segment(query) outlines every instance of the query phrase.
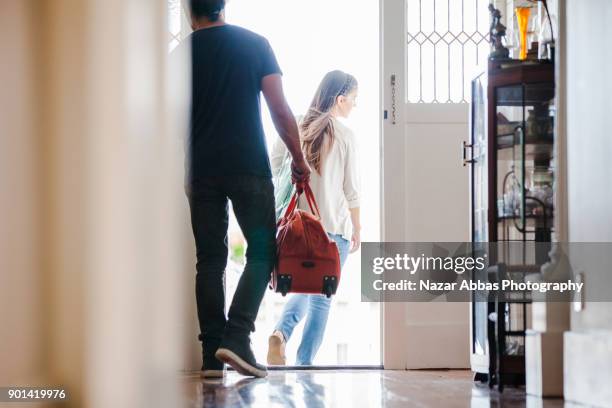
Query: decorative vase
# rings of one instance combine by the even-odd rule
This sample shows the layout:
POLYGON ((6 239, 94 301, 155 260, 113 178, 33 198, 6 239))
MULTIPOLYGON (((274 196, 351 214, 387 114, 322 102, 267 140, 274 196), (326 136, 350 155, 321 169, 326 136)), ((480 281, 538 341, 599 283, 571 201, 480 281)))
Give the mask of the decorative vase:
POLYGON ((516 7, 515 12, 517 17, 517 21, 519 30, 520 40, 520 50, 519 59, 524 61, 527 57, 528 43, 527 39, 529 20, 531 8, 527 7, 516 7))

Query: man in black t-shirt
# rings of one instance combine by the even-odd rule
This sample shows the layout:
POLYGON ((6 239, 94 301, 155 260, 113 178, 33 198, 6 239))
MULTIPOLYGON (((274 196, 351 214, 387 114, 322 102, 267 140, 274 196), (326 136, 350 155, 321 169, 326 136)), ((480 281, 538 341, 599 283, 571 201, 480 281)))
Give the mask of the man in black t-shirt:
POLYGON ((310 171, 301 151, 297 125, 283 93, 280 67, 267 40, 261 36, 242 28, 226 24, 224 20, 224 0, 190 0, 191 21, 194 32, 190 37, 192 57, 192 102, 190 136, 188 140, 187 189, 197 253, 196 296, 203 351, 203 376, 208 377, 222 376, 225 361, 242 374, 264 377, 267 369, 257 363, 251 350, 249 337, 271 274, 276 254, 275 231, 275 206, 270 166, 261 118, 260 93, 264 94, 276 128, 293 157, 293 180, 302 182, 308 179, 310 171), (234 212, 247 242, 246 265, 239 282, 226 320, 225 314, 224 277, 228 254, 228 199, 232 202, 234 212))

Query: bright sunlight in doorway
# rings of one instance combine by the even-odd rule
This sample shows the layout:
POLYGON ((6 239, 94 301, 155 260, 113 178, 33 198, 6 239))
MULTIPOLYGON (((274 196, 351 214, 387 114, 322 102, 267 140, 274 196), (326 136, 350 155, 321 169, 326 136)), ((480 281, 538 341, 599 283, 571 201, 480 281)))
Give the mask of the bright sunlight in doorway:
MULTIPOLYGON (((289 2, 280 0, 231 0, 226 9, 228 22, 250 29, 267 37, 275 51, 283 72, 286 95, 295 114, 299 115, 305 112, 323 75, 330 70, 340 69, 355 76, 359 82, 359 95, 356 108, 346 123, 354 131, 359 143, 362 187, 361 213, 369 215, 362 220, 362 241, 375 241, 379 239, 379 34, 378 2, 363 2, 357 7, 352 0, 302 0, 289 2)), ((333 301, 324 341, 313 364, 319 365, 343 365, 380 364, 380 314, 378 304, 362 303, 360 297, 360 252, 350 255, 344 268, 341 286, 333 301)), ((256 324, 257 330, 252 337, 254 349, 258 358, 265 360, 268 337, 279 317, 287 299, 270 291, 265 295, 256 324)), ((234 223, 230 236, 233 246, 231 265, 227 274, 228 295, 232 292, 242 269, 243 243, 238 226, 234 223)), ((288 364, 293 364, 303 324, 295 330, 287 349, 288 364)), ((268 113, 264 109, 264 120, 269 147, 273 144, 277 136, 268 113)))

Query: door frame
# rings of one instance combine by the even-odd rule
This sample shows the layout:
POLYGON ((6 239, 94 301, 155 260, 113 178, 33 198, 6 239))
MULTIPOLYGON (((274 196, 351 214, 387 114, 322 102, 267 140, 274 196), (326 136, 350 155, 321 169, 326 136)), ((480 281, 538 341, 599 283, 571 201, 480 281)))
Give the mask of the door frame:
MULTIPOLYGON (((407 104, 405 99, 407 63, 405 53, 407 38, 406 22, 407 14, 406 0, 380 0, 380 102, 382 113, 380 125, 380 234, 382 242, 427 241, 440 241, 440 237, 425 228, 415 232, 408 217, 396 215, 406 214, 405 187, 412 180, 407 176, 410 164, 406 156, 407 148, 416 140, 406 137, 406 126, 437 125, 448 126, 469 124, 469 106, 464 104, 436 104, 434 109, 431 104, 407 104), (384 182, 389 174, 393 174, 393 183, 384 182), (392 214, 396 217, 386 217, 392 214)), ((469 368, 469 306, 462 303, 442 303, 415 304, 409 314, 405 303, 390 303, 381 304, 381 347, 383 366, 388 369, 435 368, 469 368), (419 352, 405 350, 410 339, 404 338, 408 330, 413 344, 424 337, 458 336, 457 350, 448 350, 457 356, 453 358, 446 355, 436 358, 430 349, 424 350, 427 356, 418 356, 419 352), (447 312, 458 313, 460 321, 456 326, 443 317, 447 312), (433 317, 430 325, 427 321, 427 316, 442 316, 438 322, 433 317), (414 315, 423 312, 423 321, 414 315), (465 325, 465 336, 460 333, 465 325), (397 321, 404 322, 398 326, 397 321)), ((451 236, 462 236, 457 241, 469 241, 469 202, 466 196, 465 233, 449 232, 451 236)), ((460 164, 460 142, 456 143, 456 160, 460 164)), ((465 176, 466 194, 469 183, 469 175, 465 176)), ((455 147, 447 145, 445 154, 455 147)), ((467 129, 463 139, 468 140, 467 129)))

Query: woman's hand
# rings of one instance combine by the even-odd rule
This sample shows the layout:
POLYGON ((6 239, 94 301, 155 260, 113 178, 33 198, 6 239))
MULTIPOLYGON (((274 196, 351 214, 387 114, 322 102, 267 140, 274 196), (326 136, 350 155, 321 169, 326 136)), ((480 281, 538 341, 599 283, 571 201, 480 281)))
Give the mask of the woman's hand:
POLYGON ((352 224, 353 228, 353 232, 351 240, 351 246, 350 253, 355 253, 359 248, 361 243, 360 230, 361 232, 360 215, 360 207, 349 208, 350 211, 352 224))
POLYGON ((361 242, 360 233, 360 229, 355 229, 353 232, 351 240, 351 246, 350 253, 354 253, 355 252, 359 249, 361 242))

